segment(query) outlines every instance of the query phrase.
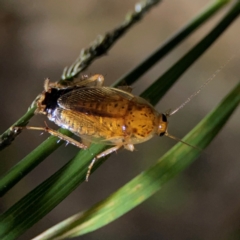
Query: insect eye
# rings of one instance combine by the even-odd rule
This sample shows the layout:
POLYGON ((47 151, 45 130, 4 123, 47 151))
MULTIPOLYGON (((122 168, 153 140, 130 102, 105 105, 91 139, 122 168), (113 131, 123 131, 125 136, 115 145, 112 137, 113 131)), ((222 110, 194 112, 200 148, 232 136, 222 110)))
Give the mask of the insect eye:
POLYGON ((167 118, 165 114, 162 114, 162 120, 163 122, 167 122, 167 118))

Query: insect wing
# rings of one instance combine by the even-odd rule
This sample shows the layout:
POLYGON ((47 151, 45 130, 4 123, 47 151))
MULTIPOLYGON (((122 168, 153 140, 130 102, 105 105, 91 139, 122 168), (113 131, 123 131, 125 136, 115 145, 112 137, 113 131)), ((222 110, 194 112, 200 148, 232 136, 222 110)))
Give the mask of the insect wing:
MULTIPOLYGON (((118 134, 116 129, 119 124, 121 125, 128 110, 129 105, 131 100, 135 98, 135 96, 129 93, 119 89, 107 87, 87 87, 72 91, 61 96, 58 100, 59 110, 60 108, 62 113, 65 113, 70 123, 74 123, 74 128, 71 130, 81 137, 86 139, 92 142, 104 142, 108 141, 114 135, 118 134)), ((62 119, 64 118, 61 113, 62 119)), ((112 142, 112 139, 109 141, 112 142)))
MULTIPOLYGON (((65 118, 66 115, 68 120, 69 118, 72 124, 73 123, 74 123, 74 127, 73 125, 72 130, 69 126, 65 128, 67 128, 75 133, 75 134, 80 136, 85 135, 93 135, 96 133, 101 131, 104 126, 98 124, 97 118, 98 117, 86 114, 85 114, 81 112, 70 110, 66 110, 58 108, 56 114, 56 115, 59 119, 61 122, 61 119, 65 118)), ((66 123, 67 125, 69 124, 67 123, 66 123)))
POLYGON ((112 109, 117 104, 121 105, 128 104, 128 102, 134 98, 134 95, 119 89, 107 87, 87 87, 85 88, 78 89, 65 94, 58 99, 58 104, 61 108, 65 109, 69 109, 86 113, 86 114, 90 113, 98 115, 109 115, 109 109, 112 105, 112 109))

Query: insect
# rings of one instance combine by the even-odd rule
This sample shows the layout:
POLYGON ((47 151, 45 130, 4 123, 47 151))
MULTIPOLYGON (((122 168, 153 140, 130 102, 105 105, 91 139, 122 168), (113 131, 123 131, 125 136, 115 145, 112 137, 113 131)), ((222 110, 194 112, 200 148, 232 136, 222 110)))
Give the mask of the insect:
POLYGON ((92 76, 70 82, 64 84, 52 83, 46 78, 44 85, 44 91, 39 96, 36 103, 37 107, 35 113, 47 115, 48 119, 61 127, 70 131, 81 138, 81 143, 54 130, 47 127, 14 127, 15 131, 23 128, 37 130, 45 131, 65 141, 83 149, 87 149, 91 143, 102 143, 113 146, 99 154, 94 158, 89 166, 86 178, 87 182, 92 168, 96 160, 122 148, 132 151, 134 151, 134 145, 147 141, 156 135, 161 136, 167 136, 190 146, 192 146, 171 135, 167 132, 168 124, 168 117, 179 110, 193 97, 198 94, 199 91, 195 93, 184 103, 178 108, 171 113, 158 113, 151 104, 141 97, 133 95, 130 89, 126 89, 107 87, 103 86, 104 76, 97 74, 92 76))

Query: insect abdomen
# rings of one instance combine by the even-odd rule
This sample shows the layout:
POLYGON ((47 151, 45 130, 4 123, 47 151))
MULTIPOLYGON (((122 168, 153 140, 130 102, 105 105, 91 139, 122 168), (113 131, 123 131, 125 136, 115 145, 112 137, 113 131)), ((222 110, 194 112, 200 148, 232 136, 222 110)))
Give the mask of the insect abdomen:
POLYGON ((125 123, 126 127, 131 134, 133 138, 138 138, 141 142, 140 138, 141 139, 147 138, 155 132, 155 128, 156 116, 154 109, 150 107, 152 106, 141 104, 131 104, 130 103, 128 112, 125 118, 125 123))

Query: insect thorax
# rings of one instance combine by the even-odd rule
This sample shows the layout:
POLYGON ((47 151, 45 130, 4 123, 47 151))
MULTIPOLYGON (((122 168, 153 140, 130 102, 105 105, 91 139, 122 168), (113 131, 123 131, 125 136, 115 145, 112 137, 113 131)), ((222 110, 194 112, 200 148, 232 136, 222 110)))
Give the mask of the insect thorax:
POLYGON ((73 89, 58 89, 52 88, 47 91, 43 91, 39 98, 37 102, 37 108, 35 112, 35 113, 46 114, 50 114, 58 107, 58 103, 57 102, 60 97, 65 94, 71 91, 73 91, 73 89))

